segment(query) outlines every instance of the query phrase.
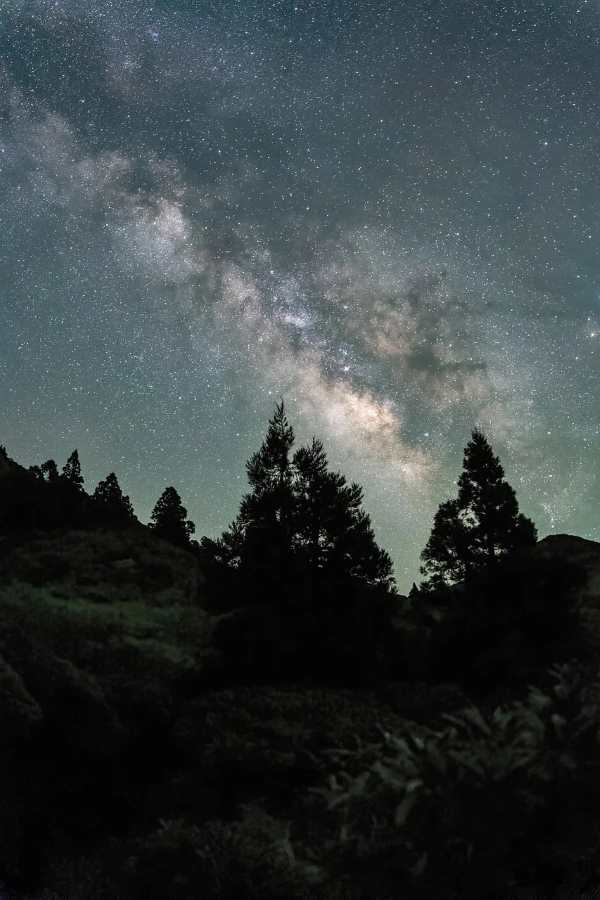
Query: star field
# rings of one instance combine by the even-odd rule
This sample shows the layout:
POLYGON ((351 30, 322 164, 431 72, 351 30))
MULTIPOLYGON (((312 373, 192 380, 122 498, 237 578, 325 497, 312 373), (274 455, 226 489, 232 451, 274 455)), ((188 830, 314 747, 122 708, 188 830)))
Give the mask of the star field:
POLYGON ((61 463, 78 446, 88 490, 113 469, 144 521, 166 483, 177 486, 200 535, 216 535, 232 521, 245 487, 244 462, 261 441, 275 402, 283 395, 300 442, 315 434, 323 439, 332 465, 362 484, 378 540, 393 555, 400 590, 418 579, 418 555, 426 542, 436 506, 454 492, 464 447, 475 424, 483 427, 540 536, 558 530, 600 540, 598 463, 600 438, 600 4, 595 0, 360 2, 112 2, 105 0, 8 0, 0 17, 0 395, 0 440, 15 459, 29 465, 51 456, 61 463))

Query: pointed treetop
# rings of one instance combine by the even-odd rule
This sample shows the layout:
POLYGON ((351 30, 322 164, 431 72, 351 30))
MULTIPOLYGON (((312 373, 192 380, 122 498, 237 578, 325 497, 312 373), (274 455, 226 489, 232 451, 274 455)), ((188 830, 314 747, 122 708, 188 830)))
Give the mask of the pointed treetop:
POLYGON ((504 470, 482 431, 476 427, 464 453, 463 470, 458 480, 458 497, 441 504, 435 516, 431 536, 421 556, 423 563, 421 573, 429 577, 428 586, 451 584, 468 578, 482 568, 490 566, 498 559, 522 547, 532 546, 536 541, 537 533, 533 522, 520 513, 514 489, 504 479, 504 470))
POLYGON ((326 475, 328 463, 326 453, 322 442, 314 436, 309 444, 298 449, 294 455, 293 461, 295 466, 301 474, 312 475, 313 478, 326 475))
POLYGON ((62 470, 62 477, 67 481, 73 484, 78 488, 82 488, 84 480, 81 474, 81 468, 77 449, 75 449, 69 457, 62 470))
POLYGON ((275 413, 269 421, 266 436, 260 449, 252 455, 246 464, 246 469, 249 482, 253 488, 258 489, 267 485, 275 476, 281 485, 289 465, 289 454, 295 439, 293 428, 289 424, 285 411, 283 399, 275 408, 275 413))
POLYGON ((356 578, 371 585, 393 586, 392 562, 387 553, 377 546, 369 517, 362 507, 362 489, 355 482, 349 485, 342 474, 329 471, 327 458, 322 442, 315 437, 291 456, 295 433, 288 422, 283 401, 277 404, 262 445, 246 464, 251 491, 243 497, 237 519, 219 541, 212 544, 212 552, 230 566, 253 572, 252 578, 284 584, 299 567, 312 578, 323 575, 356 578))
POLYGON ((128 496, 123 494, 119 484, 115 473, 111 472, 104 480, 99 482, 93 494, 93 499, 102 505, 105 511, 113 518, 125 521, 134 519, 135 517, 132 505, 128 496))
POLYGON ((163 492, 156 504, 151 515, 152 524, 150 526, 157 535, 175 544, 182 546, 189 546, 191 536, 195 530, 194 522, 187 520, 187 510, 182 504, 180 496, 174 487, 168 486, 163 492))
POLYGON ((459 489, 468 494, 477 490, 477 485, 501 482, 504 477, 504 470, 482 430, 478 427, 473 430, 471 439, 464 450, 463 471, 458 482, 459 489))

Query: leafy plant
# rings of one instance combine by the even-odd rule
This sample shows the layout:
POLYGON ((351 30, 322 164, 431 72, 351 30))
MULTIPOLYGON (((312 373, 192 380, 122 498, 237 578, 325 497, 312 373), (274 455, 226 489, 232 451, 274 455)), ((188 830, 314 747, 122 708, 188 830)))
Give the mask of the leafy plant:
POLYGON ((204 823, 201 827, 179 820, 161 821, 159 828, 139 845, 136 855, 129 861, 129 870, 132 876, 132 896, 153 900, 162 900, 167 896, 173 900, 194 900, 198 897, 232 899, 240 897, 273 900, 304 897, 305 886, 301 869, 296 869, 294 855, 289 839, 289 827, 281 824, 258 807, 246 806, 242 820, 230 824, 215 820, 204 823))
POLYGON ((587 679, 585 669, 574 662, 550 669, 551 685, 547 691, 531 686, 527 698, 484 715, 473 705, 454 715, 445 714, 446 727, 436 730, 409 724, 395 734, 383 731, 383 742, 361 746, 357 751, 331 749, 330 755, 339 770, 330 776, 328 785, 312 791, 325 804, 336 832, 320 860, 333 876, 364 885, 371 893, 390 891, 396 896, 401 884, 415 893, 451 897, 495 897, 520 881, 545 878, 556 885, 576 866, 581 848, 594 851, 595 831, 591 827, 600 792, 597 777, 600 736, 600 681, 587 679))

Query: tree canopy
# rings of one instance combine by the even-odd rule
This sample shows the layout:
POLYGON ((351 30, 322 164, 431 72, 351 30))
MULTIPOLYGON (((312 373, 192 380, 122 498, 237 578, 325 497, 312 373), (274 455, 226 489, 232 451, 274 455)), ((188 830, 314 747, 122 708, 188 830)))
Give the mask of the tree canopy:
POLYGON ((314 577, 318 575, 353 577, 366 584, 391 586, 393 582, 392 565, 389 555, 377 546, 368 514, 362 509, 363 491, 356 483, 348 484, 343 474, 329 471, 327 457, 321 442, 316 439, 292 453, 295 437, 282 403, 277 405, 261 447, 247 462, 246 469, 251 491, 243 497, 238 516, 218 541, 203 540, 203 550, 227 565, 250 572, 265 583, 273 580, 281 584, 298 572, 314 577))
POLYGON ((81 489, 83 488, 84 480, 81 474, 81 467, 77 449, 75 449, 71 454, 63 467, 62 474, 62 478, 81 489))
POLYGON ((135 518, 133 507, 128 496, 123 494, 115 473, 111 472, 105 479, 99 482, 92 496, 99 505, 107 519, 116 523, 133 521, 135 518))
POLYGON ((458 481, 458 497, 442 503, 435 514, 431 536, 421 556, 423 564, 421 570, 429 586, 438 587, 469 579, 472 575, 518 549, 535 544, 538 535, 532 521, 519 512, 515 491, 504 478, 504 470, 482 431, 475 428, 464 452, 463 469, 458 481))
POLYGON ((52 482, 57 481, 60 477, 56 463, 53 459, 49 459, 42 463, 39 470, 41 474, 42 479, 52 482))
POLYGON ((187 510, 182 504, 180 496, 174 487, 170 486, 163 491, 152 512, 150 526, 157 535, 173 543, 184 547, 189 546, 191 536, 195 530, 195 526, 193 522, 187 519, 187 510))

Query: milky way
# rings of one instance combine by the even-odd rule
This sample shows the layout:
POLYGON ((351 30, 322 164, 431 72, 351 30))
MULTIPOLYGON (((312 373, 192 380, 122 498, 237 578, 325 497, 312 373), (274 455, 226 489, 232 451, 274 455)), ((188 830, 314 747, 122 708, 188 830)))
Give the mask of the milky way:
POLYGON ((258 447, 276 400, 283 396, 300 442, 315 434, 324 441, 332 466, 361 483, 378 539, 392 554, 400 589, 411 587, 437 504, 454 493, 464 447, 475 424, 483 427, 540 534, 563 530, 599 540, 600 352, 600 3, 595 2, 420 0, 416 2, 129 2, 4 0, 0 5, 0 285, 0 441, 21 463, 34 464, 52 455, 60 463, 78 446, 88 489, 113 469, 144 521, 165 484, 175 484, 201 534, 216 535, 233 519, 245 486, 244 461, 258 447))

